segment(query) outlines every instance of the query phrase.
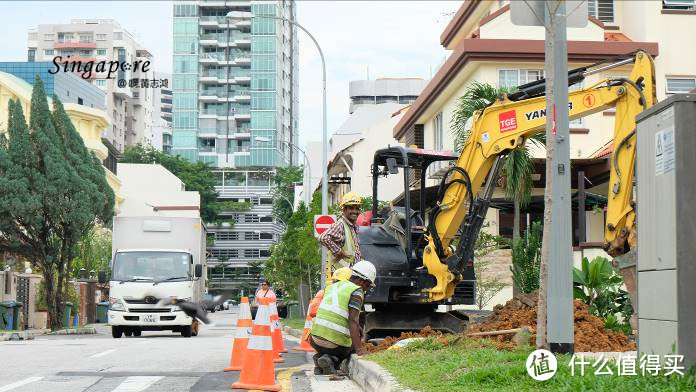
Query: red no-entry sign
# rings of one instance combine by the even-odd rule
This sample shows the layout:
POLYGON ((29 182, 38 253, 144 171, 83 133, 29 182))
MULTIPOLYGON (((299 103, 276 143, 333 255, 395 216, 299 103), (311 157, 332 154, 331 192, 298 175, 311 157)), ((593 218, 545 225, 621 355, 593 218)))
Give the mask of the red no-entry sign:
POLYGON ((332 224, 336 223, 336 217, 333 215, 314 215, 314 233, 316 237, 320 236, 323 233, 330 228, 332 224))

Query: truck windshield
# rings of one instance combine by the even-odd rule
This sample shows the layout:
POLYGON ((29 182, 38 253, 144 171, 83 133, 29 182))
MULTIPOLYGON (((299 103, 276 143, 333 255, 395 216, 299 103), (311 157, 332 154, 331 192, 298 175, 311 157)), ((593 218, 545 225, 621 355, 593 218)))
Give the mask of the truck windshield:
POLYGON ((113 276, 112 280, 119 281, 162 281, 172 278, 178 278, 191 279, 191 259, 189 254, 181 252, 124 252, 122 253, 116 253, 113 265, 113 276))

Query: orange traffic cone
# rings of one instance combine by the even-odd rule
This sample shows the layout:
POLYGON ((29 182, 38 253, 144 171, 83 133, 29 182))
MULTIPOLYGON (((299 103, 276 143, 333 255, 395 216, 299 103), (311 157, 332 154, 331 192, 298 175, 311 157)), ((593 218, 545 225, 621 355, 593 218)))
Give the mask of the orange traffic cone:
POLYGON ((292 348, 294 349, 292 350, 299 351, 314 352, 314 350, 309 343, 308 338, 311 331, 312 323, 312 318, 308 312, 306 317, 303 334, 300 340, 300 346, 292 348))
POLYGON ((283 353, 287 353, 288 351, 284 346, 282 331, 282 324, 281 324, 275 300, 271 300, 271 321, 275 329, 273 337, 274 343, 277 341, 279 345, 279 352, 283 353))
POLYGON ((285 361, 280 355, 281 352, 287 352, 283 346, 283 341, 281 327, 277 311, 276 303, 273 299, 269 299, 268 306, 269 304, 269 308, 271 327, 272 339, 274 354, 274 363, 280 363, 285 361))
POLYGON ((252 319, 248 297, 242 297, 239 307, 239 313, 236 326, 236 335, 234 339, 233 346, 230 358, 230 365, 223 370, 225 371, 238 371, 242 369, 244 359, 246 354, 249 336, 251 335, 252 326, 252 319))
POLYGON ((266 299, 261 298, 252 330, 252 333, 249 339, 246 353, 239 379, 239 381, 232 384, 232 388, 252 390, 280 391, 281 387, 275 383, 275 372, 273 362, 273 347, 271 333, 271 326, 268 303, 266 299))

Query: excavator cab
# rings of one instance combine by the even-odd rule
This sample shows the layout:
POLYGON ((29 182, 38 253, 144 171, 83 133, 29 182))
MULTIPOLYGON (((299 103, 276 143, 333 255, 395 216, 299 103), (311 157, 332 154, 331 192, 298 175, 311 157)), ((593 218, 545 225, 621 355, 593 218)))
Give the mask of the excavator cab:
MULTIPOLYGON (((359 233, 361 251, 363 258, 374 263, 377 270, 376 286, 366 295, 365 302, 376 311, 367 314, 365 327, 367 336, 372 337, 389 335, 390 331, 419 330, 427 325, 445 326, 441 330, 457 332, 466 321, 465 315, 450 317, 445 313, 434 313, 434 308, 441 303, 426 302, 427 297, 423 290, 435 285, 435 280, 423 265, 422 258, 425 245, 426 225, 425 219, 426 207, 435 204, 437 195, 426 188, 426 175, 431 164, 442 161, 457 161, 458 155, 445 151, 435 151, 399 146, 391 146, 375 152, 372 166, 373 192, 372 218, 369 227, 361 227, 359 233), (401 176, 404 185, 400 205, 379 209, 379 178, 401 176), (382 316, 379 310, 388 310, 388 316, 382 316), (445 320, 432 320, 437 318, 445 320)), ((443 304, 474 304, 475 278, 472 265, 464 274, 465 279, 455 288, 455 295, 443 304)))

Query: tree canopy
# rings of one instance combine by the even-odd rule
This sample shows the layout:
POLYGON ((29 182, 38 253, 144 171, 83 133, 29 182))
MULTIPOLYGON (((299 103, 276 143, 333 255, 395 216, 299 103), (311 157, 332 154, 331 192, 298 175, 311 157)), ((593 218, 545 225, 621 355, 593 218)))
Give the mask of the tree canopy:
POLYGON ((41 79, 37 75, 33 88, 30 109, 30 121, 28 125, 20 102, 11 100, 8 105, 8 137, 0 140, 0 250, 26 258, 43 274, 50 328, 58 327, 61 319, 62 305, 72 260, 77 242, 98 223, 109 225, 112 219, 115 196, 106 180, 103 166, 93 153, 86 149, 82 140, 57 97, 53 97, 53 112, 51 112, 41 79))

